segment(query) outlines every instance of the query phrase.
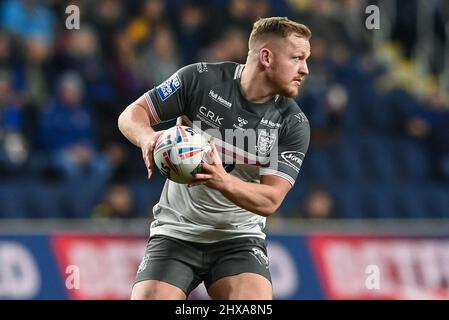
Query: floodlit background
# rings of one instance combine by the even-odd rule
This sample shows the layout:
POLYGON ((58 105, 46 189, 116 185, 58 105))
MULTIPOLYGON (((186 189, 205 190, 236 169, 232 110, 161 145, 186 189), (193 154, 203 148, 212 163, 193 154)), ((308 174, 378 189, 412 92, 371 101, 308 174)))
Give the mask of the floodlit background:
MULTIPOLYGON (((72 1, 2 0, 0 4, 0 299, 128 299, 133 278, 144 250, 153 206, 158 200, 164 180, 159 174, 148 181, 140 150, 126 141, 117 128, 117 117, 126 106, 146 91, 159 84, 184 65, 196 62, 236 61, 244 64, 247 52, 247 40, 253 23, 258 17, 285 16, 307 25, 313 33, 308 77, 297 100, 310 122, 312 130, 311 145, 296 183, 276 215, 268 220, 268 234, 275 298, 282 299, 384 299, 449 298, 449 15, 449 0, 339 0, 219 0, 205 1, 155 0, 139 1, 97 0, 72 1), (68 4, 79 7, 79 29, 67 29, 76 25, 76 11, 66 11, 68 4)), ((190 298, 206 299, 204 289, 199 288, 190 298)))

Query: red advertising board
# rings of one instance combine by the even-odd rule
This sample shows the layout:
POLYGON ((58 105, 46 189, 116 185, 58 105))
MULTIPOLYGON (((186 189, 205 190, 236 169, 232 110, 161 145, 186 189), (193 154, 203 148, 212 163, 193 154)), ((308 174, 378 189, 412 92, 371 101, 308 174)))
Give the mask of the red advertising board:
POLYGON ((449 238, 426 238, 374 237, 327 235, 314 235, 309 240, 309 246, 327 299, 449 299, 449 238))
POLYGON ((139 263, 143 256, 146 244, 146 237, 119 236, 75 234, 53 235, 52 243, 60 272, 66 275, 66 288, 71 299, 129 299, 131 293, 132 285, 139 263))

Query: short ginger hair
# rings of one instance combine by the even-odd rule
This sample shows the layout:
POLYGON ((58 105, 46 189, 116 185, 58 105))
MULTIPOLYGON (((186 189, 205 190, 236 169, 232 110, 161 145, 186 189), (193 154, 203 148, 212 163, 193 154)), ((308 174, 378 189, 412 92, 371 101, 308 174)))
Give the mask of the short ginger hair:
POLYGON ((271 17, 267 18, 261 18, 254 23, 249 39, 248 46, 251 51, 253 47, 254 42, 266 35, 273 35, 278 36, 282 38, 286 38, 292 34, 295 34, 308 40, 311 38, 312 34, 309 28, 304 25, 291 20, 286 17, 271 17))

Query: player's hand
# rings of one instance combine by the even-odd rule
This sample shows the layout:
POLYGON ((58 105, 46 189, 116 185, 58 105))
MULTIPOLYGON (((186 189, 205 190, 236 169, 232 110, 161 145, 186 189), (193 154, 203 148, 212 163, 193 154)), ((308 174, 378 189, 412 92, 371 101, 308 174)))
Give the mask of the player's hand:
POLYGON ((164 131, 163 130, 161 131, 157 131, 153 134, 149 136, 142 139, 140 143, 141 151, 142 149, 142 154, 148 173, 148 179, 150 179, 154 171, 155 163, 154 165, 153 152, 156 143, 158 139, 164 131))
POLYGON ((190 187, 200 185, 204 185, 211 188, 219 190, 224 190, 229 181, 230 177, 229 173, 226 172, 223 166, 220 158, 217 151, 215 144, 211 140, 211 150, 209 153, 209 157, 212 163, 202 163, 202 172, 195 175, 196 180, 188 185, 190 187))

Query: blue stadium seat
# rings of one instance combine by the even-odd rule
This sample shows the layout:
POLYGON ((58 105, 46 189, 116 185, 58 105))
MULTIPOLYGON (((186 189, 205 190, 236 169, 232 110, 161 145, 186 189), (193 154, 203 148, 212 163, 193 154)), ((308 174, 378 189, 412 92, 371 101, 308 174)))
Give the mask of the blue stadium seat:
POLYGON ((304 170, 307 171, 307 175, 311 180, 318 181, 322 183, 327 183, 333 181, 335 178, 335 171, 332 167, 332 155, 329 151, 320 149, 315 149, 311 148, 308 153, 305 160, 304 165, 304 170))
POLYGON ((68 216, 74 218, 88 218, 92 216, 92 212, 95 205, 100 202, 104 194, 107 183, 107 181, 100 179, 96 179, 96 177, 92 177, 91 179, 76 180, 65 183, 64 188, 64 201, 67 205, 68 209, 68 216))
POLYGON ((396 194, 398 206, 401 217, 412 218, 416 219, 423 218, 431 218, 428 206, 426 204, 426 200, 425 193, 419 188, 409 186, 405 186, 396 190, 396 194))
POLYGON ((381 136, 369 135, 362 138, 361 142, 362 144, 362 156, 365 167, 365 176, 367 180, 377 183, 384 183, 391 184, 396 183, 399 179, 397 167, 391 153, 391 145, 389 139, 381 136))
POLYGON ((335 198, 335 205, 336 217, 341 218, 355 219, 356 218, 364 218, 364 212, 362 207, 360 189, 355 185, 335 185, 331 187, 331 191, 335 198))
POLYGON ((396 218, 398 214, 397 209, 395 205, 393 194, 391 188, 384 185, 370 185, 362 189, 363 205, 363 210, 366 218, 396 218))
POLYGON ((346 136, 342 138, 341 142, 335 146, 335 151, 333 151, 333 156, 332 160, 336 169, 336 174, 339 181, 349 182, 356 183, 360 182, 363 178, 363 165, 361 156, 360 145, 356 139, 352 139, 346 136))
POLYGON ((35 181, 28 183, 26 188, 27 200, 27 206, 29 209, 29 216, 35 218, 63 218, 67 216, 67 214, 64 202, 64 191, 62 183, 44 183, 35 181))
POLYGON ((433 185, 425 188, 426 189, 422 192, 426 194, 429 210, 429 216, 435 218, 449 218, 449 186, 443 186, 433 185))
POLYGON ((406 182, 408 181, 423 182, 429 179, 431 175, 430 170, 430 163, 429 156, 426 149, 416 141, 405 139, 398 139, 394 141, 394 146, 393 150, 396 163, 400 164, 398 168, 401 179, 406 182))
POLYGON ((23 187, 25 187, 20 182, 6 181, 0 182, 0 218, 25 218, 28 214, 26 204, 26 198, 23 187))
POLYGON ((164 184, 165 180, 159 176, 155 176, 150 180, 135 180, 130 183, 130 187, 134 198, 136 211, 137 211, 137 216, 142 217, 152 217, 152 207, 159 201, 160 197, 164 184))

